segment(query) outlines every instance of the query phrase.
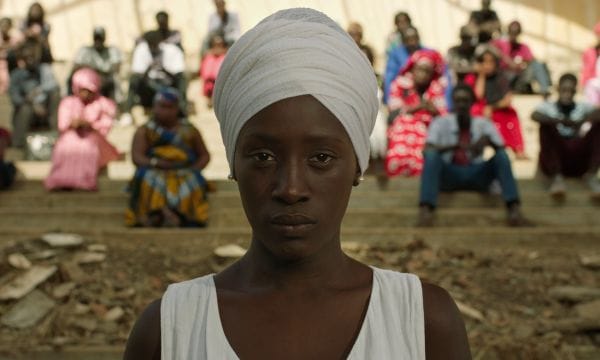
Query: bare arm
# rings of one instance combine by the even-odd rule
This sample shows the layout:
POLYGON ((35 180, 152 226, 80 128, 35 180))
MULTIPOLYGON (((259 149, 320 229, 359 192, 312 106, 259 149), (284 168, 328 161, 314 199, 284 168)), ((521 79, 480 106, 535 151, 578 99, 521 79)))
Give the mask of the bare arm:
POLYGON ((198 157, 196 161, 192 166, 193 167, 201 170, 205 168, 208 164, 210 160, 210 155, 208 151, 201 135, 199 131, 196 131, 194 137, 194 145, 195 151, 198 157))
POLYGON ((129 360, 144 359, 157 360, 161 360, 161 337, 160 314, 161 300, 159 299, 150 304, 139 317, 131 332, 127 342, 123 360, 129 360))
POLYGON ((534 111, 531 116, 531 119, 536 122, 543 125, 550 124, 557 124, 561 122, 561 120, 560 119, 551 117, 538 111, 534 111))
POLYGON ((422 283, 425 318, 425 335, 426 359, 431 360, 441 359, 448 360, 462 360, 471 359, 471 355, 464 323, 460 313, 456 305, 448 293, 443 289, 434 285, 422 283))

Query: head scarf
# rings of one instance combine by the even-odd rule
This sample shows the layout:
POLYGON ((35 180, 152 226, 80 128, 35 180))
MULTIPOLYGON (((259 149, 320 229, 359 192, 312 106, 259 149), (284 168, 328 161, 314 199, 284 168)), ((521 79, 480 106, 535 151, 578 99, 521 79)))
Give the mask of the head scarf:
POLYGON ((425 63, 431 65, 433 68, 433 80, 440 78, 443 74, 445 65, 442 57, 440 53, 434 50, 428 49, 422 49, 416 51, 412 54, 404 67, 401 71, 401 75, 404 75, 412 70, 416 65, 425 63))
POLYGON ((164 87, 157 91, 157 92, 154 97, 153 102, 156 103, 160 101, 162 101, 172 103, 178 103, 180 99, 179 91, 177 89, 170 87, 164 87))
POLYGON ((348 34, 325 14, 311 9, 296 8, 280 11, 266 18, 236 41, 229 51, 220 70, 214 89, 214 109, 219 122, 231 173, 234 174, 234 152, 239 133, 244 124, 259 111, 280 100, 303 95, 311 95, 332 112, 343 125, 351 140, 362 172, 367 169, 369 157, 369 137, 373 127, 378 109, 376 78, 368 60, 348 34))
POLYGON ((72 79, 72 90, 74 94, 78 94, 81 89, 85 89, 95 94, 99 93, 101 85, 101 79, 99 75, 93 70, 89 68, 83 68, 78 70, 73 74, 72 79))

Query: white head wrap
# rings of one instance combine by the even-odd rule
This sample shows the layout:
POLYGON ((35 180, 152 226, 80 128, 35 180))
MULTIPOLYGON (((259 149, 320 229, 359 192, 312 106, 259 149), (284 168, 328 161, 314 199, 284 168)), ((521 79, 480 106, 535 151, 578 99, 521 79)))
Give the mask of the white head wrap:
POLYGON ((369 158, 369 137, 374 125, 378 109, 377 84, 373 69, 366 57, 346 32, 325 14, 311 9, 298 8, 280 11, 266 18, 242 36, 229 50, 219 72, 213 93, 215 113, 219 122, 231 173, 234 173, 234 150, 240 130, 249 119, 265 107, 284 99, 302 95, 311 95, 331 111, 342 124, 350 137, 362 172, 367 169, 369 158))

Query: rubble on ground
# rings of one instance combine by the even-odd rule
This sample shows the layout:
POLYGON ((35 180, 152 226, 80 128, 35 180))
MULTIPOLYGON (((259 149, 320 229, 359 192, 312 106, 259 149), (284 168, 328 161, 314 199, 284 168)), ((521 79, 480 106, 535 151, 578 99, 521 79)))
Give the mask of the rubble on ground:
MULTIPOLYGON (((455 247, 432 247, 422 238, 403 244, 388 244, 342 243, 343 249, 350 255, 373 266, 418 274, 422 280, 440 285, 450 292, 465 320, 474 359, 542 359, 597 358, 600 353, 600 270, 586 256, 567 258, 558 251, 498 248, 484 251, 455 247)), ((11 351, 74 346, 123 346, 136 318, 151 301, 160 297, 168 284, 219 271, 243 256, 245 248, 237 244, 230 244, 202 252, 184 254, 153 244, 141 248, 133 245, 127 250, 89 241, 75 234, 68 234, 63 238, 57 233, 48 238, 9 243, 0 249, 0 344, 9 344, 11 351)))

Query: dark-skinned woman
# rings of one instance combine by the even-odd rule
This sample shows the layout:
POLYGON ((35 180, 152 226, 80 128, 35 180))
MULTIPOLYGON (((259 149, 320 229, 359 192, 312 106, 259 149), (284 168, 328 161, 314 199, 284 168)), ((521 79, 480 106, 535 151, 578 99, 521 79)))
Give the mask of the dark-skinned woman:
POLYGON ((470 355, 463 321, 450 296, 441 288, 420 282, 417 276, 369 267, 343 254, 340 243, 341 224, 353 186, 357 186, 369 160, 369 137, 378 109, 376 79, 367 58, 344 31, 326 15, 310 9, 288 9, 271 15, 241 37, 231 48, 217 79, 214 96, 215 111, 220 124, 232 177, 237 181, 245 212, 252 229, 251 244, 245 256, 222 272, 169 286, 162 299, 151 304, 141 316, 131 334, 125 355, 125 359, 416 359, 469 359, 470 355))
POLYGON ((179 118, 179 93, 174 88, 164 88, 155 95, 151 119, 137 130, 134 136, 132 147, 132 159, 137 168, 130 185, 130 204, 126 214, 126 224, 130 226, 176 227, 181 226, 190 227, 205 226, 208 218, 207 183, 201 172, 209 162, 210 156, 199 131, 184 118, 179 118))

